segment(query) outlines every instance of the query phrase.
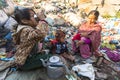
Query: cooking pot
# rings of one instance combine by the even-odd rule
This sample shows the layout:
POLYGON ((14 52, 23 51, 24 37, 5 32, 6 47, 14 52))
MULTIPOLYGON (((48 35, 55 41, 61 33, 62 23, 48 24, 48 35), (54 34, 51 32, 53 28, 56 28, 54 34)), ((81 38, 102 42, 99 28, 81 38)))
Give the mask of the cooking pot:
POLYGON ((57 78, 61 77, 64 73, 64 64, 61 59, 61 58, 57 56, 53 56, 51 57, 46 61, 45 61, 42 59, 41 59, 43 66, 47 68, 47 73, 50 78, 57 78))

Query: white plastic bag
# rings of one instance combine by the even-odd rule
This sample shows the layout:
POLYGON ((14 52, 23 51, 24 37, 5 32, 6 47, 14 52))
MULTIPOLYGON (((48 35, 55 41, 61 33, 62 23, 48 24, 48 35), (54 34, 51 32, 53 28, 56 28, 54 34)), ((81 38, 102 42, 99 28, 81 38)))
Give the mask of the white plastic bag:
POLYGON ((81 23, 82 22, 80 16, 79 16, 76 14, 72 12, 69 12, 63 15, 63 16, 66 21, 69 22, 74 26, 78 27, 81 23))
POLYGON ((74 71, 77 71, 79 75, 85 76, 89 78, 91 79, 89 80, 95 80, 95 75, 94 70, 92 64, 86 63, 87 64, 77 65, 72 67, 73 72, 74 71))
POLYGON ((8 17, 4 11, 2 10, 0 10, 0 28, 3 26, 8 19, 8 17))
POLYGON ((15 5, 13 1, 11 0, 6 0, 8 6, 4 8, 3 9, 7 15, 12 15, 13 14, 15 5))
POLYGON ((10 17, 9 18, 5 24, 4 27, 8 29, 13 30, 13 27, 18 24, 16 20, 14 18, 10 17))

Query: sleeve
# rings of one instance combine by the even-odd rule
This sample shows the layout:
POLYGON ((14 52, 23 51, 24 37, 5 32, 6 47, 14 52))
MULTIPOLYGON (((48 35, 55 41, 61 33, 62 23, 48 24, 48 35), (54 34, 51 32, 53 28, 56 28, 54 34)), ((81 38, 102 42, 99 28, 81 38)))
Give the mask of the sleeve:
POLYGON ((97 50, 100 45, 101 41, 101 30, 102 30, 101 26, 98 26, 94 28, 95 32, 91 33, 93 34, 89 36, 91 37, 89 37, 92 43, 92 48, 93 46, 94 51, 97 50))
POLYGON ((28 41, 32 41, 30 40, 35 41, 39 41, 43 40, 46 35, 46 33, 38 29, 33 29, 25 28, 23 31, 23 33, 27 33, 23 35, 27 35, 26 36, 28 40, 28 41))
POLYGON ((87 38, 84 40, 85 44, 90 44, 91 42, 92 41, 88 38, 87 38))
POLYGON ((50 43, 50 52, 54 54, 55 52, 56 46, 55 48, 56 41, 54 40, 53 39, 50 43))

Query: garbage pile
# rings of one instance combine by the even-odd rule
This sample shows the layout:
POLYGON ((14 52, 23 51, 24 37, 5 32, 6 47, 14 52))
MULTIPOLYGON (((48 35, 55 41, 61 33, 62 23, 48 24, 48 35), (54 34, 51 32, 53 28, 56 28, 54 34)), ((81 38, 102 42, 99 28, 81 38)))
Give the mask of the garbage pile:
MULTIPOLYGON (((119 30, 120 24, 120 20, 119 18, 115 18, 105 19, 101 17, 100 16, 99 20, 102 25, 102 35, 101 33, 102 39, 100 48, 100 52, 104 55, 104 57, 100 63, 100 66, 94 66, 94 64, 93 63, 97 61, 92 57, 92 58, 85 60, 77 56, 76 57, 77 63, 74 67, 73 65, 72 68, 81 79, 82 80, 116 80, 114 79, 119 80, 120 78, 120 74, 116 74, 120 72, 120 28, 119 30)), ((49 42, 49 40, 54 38, 55 37, 54 33, 56 29, 61 29, 65 31, 67 35, 66 34, 66 39, 68 42, 69 47, 69 51, 71 51, 72 53, 71 46, 71 39, 73 35, 77 32, 77 27, 86 19, 84 19, 79 15, 78 14, 79 11, 77 7, 72 8, 71 6, 61 2, 53 1, 41 1, 37 3, 33 4, 30 1, 29 3, 24 1, 23 2, 21 1, 17 7, 28 7, 30 6, 39 12, 40 9, 44 9, 45 10, 45 14, 47 17, 45 20, 48 22, 49 26, 50 29, 48 33, 49 33, 45 38, 44 42, 49 42)), ((5 34, 0 36, 1 40, 0 39, 0 43, 3 43, 5 35, 7 34, 11 34, 12 28, 13 30, 13 26, 12 24, 16 25, 16 23, 12 18, 11 16, 8 16, 9 14, 4 13, 3 10, 0 10, 0 15, 5 15, 0 20, 0 34, 4 33, 3 32, 3 27, 6 28, 4 32, 5 32, 5 34), (2 23, 3 18, 4 20, 2 23), (11 20, 12 22, 12 23, 10 22, 11 20)), ((12 58, 14 51, 14 45, 10 46, 9 45, 13 43, 10 41, 8 46, 7 47, 3 47, 3 45, 0 50, 0 60, 11 60, 14 58, 12 58), (8 54, 9 52, 9 56, 8 54)), ((9 36, 7 36, 7 39, 12 40, 8 38, 10 37, 9 36)), ((44 48, 47 48, 45 45, 44 48)))

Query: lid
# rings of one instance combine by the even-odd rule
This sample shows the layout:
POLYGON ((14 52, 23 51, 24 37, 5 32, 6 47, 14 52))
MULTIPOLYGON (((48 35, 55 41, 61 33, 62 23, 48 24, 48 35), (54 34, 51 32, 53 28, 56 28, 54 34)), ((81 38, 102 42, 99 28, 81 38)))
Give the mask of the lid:
POLYGON ((50 57, 49 61, 52 63, 56 63, 60 61, 60 58, 57 56, 54 56, 50 57))

